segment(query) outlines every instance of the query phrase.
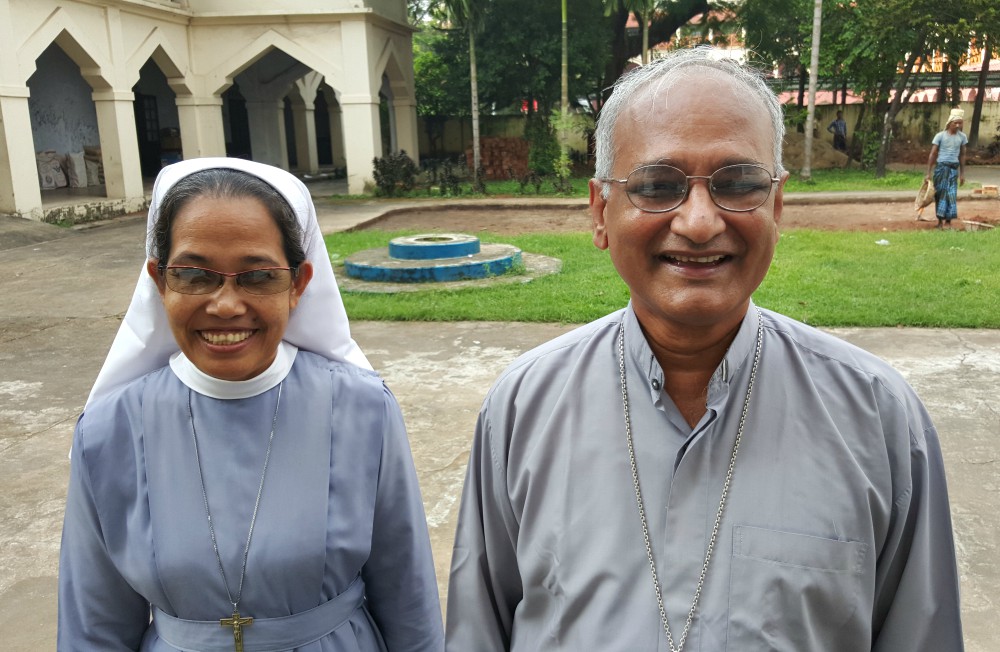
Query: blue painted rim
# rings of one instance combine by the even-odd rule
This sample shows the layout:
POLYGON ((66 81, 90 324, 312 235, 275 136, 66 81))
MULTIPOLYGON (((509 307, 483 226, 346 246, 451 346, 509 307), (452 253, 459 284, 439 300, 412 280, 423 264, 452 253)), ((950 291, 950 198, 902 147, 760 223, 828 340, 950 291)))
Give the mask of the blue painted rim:
POLYGON ((359 264, 345 261, 345 270, 349 276, 366 281, 409 283, 458 281, 462 280, 479 279, 504 274, 522 261, 520 250, 510 255, 489 261, 483 261, 427 267, 397 268, 392 269, 371 265, 359 264))
POLYGON ((457 258, 474 255, 480 253, 480 240, 474 236, 442 234, 426 234, 428 235, 406 236, 392 239, 389 244, 388 251, 391 258, 403 260, 423 260, 457 258))

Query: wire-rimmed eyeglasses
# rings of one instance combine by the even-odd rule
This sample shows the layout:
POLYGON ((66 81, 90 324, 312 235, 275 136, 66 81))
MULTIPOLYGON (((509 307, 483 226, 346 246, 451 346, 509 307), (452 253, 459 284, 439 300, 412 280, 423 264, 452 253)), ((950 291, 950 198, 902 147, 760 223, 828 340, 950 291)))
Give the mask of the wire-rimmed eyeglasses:
POLYGON ((267 295, 281 293, 290 288, 297 269, 289 267, 265 267, 233 273, 229 273, 193 266, 160 266, 160 272, 164 279, 167 287, 173 291, 184 294, 195 295, 209 294, 214 292, 224 284, 226 278, 234 277, 237 285, 251 295, 267 295))
POLYGON ((603 178, 597 180, 604 182, 624 184, 625 193, 632 204, 643 212, 658 213, 670 211, 681 205, 687 198, 690 188, 690 179, 706 179, 712 201, 723 210, 737 212, 748 212, 759 208, 768 198, 774 183, 781 181, 764 167, 753 164, 740 164, 724 166, 708 176, 686 175, 681 169, 665 164, 652 164, 636 168, 625 179, 603 178))

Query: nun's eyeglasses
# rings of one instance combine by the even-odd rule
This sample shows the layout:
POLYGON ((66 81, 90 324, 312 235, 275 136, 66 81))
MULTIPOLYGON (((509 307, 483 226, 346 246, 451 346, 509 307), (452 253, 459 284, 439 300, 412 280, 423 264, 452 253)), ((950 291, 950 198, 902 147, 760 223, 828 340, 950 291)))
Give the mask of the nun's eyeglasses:
POLYGON ((221 272, 204 268, 189 266, 161 266, 160 271, 168 288, 179 293, 193 295, 211 294, 221 287, 229 277, 235 278, 236 284, 248 293, 255 295, 267 295, 280 293, 286 291, 290 288, 297 269, 288 267, 266 267, 234 273, 221 272))
POLYGON ((773 184, 781 180, 764 167, 753 164, 739 164, 722 167, 709 176, 686 175, 682 170, 666 164, 654 164, 639 167, 631 172, 626 179, 600 178, 602 182, 623 184, 627 197, 635 207, 645 212, 658 213, 670 211, 681 205, 687 198, 690 188, 690 179, 706 179, 712 200, 720 209, 736 212, 748 212, 759 208, 769 197, 773 184))

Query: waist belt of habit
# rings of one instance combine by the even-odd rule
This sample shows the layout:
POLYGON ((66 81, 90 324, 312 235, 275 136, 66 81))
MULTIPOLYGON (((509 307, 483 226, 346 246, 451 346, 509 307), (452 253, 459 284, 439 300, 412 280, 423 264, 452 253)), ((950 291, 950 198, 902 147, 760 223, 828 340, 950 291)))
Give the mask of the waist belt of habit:
MULTIPOLYGON (((337 629, 362 605, 364 598, 364 584, 359 576, 345 591, 328 601, 307 611, 283 617, 255 619, 243 631, 243 651, 248 652, 268 652, 298 648, 320 639, 337 629)), ((153 607, 153 622, 159 636, 168 644, 184 652, 232 652, 234 645, 233 629, 220 625, 220 620, 198 621, 179 619, 153 607)))

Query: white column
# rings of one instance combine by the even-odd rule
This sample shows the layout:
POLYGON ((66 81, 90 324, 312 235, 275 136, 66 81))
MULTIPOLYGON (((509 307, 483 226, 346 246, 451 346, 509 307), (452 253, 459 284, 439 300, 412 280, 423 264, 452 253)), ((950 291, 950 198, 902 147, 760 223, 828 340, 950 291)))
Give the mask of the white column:
POLYGON ((300 97, 292 98, 291 104, 293 115, 298 171, 301 173, 316 174, 319 169, 316 135, 315 114, 314 102, 306 100, 300 97))
POLYGON ((27 87, 0 87, 0 214, 12 214, 39 221, 43 219, 41 195, 35 163, 34 148, 28 103, 29 92, 27 87))
POLYGON ((290 165, 289 160, 287 142, 288 144, 284 110, 285 108, 284 99, 282 98, 276 104, 277 121, 279 133, 279 151, 277 152, 280 161, 277 165, 285 170, 290 170, 290 165))
POLYGON ((353 62, 338 89, 343 119, 343 129, 348 175, 349 192, 353 194, 364 192, 364 186, 373 180, 373 158, 382 156, 382 142, 379 118, 379 94, 381 79, 373 78, 372 72, 377 62, 374 58, 372 43, 379 40, 372 25, 362 20, 343 20, 341 27, 343 60, 353 62))
POLYGON ((101 146, 106 186, 107 198, 142 199, 144 195, 138 149, 138 144, 133 105, 134 96, 131 91, 112 91, 96 91, 91 95, 95 103, 101 146))
POLYGON ((344 126, 344 143, 348 173, 348 193, 359 194, 364 192, 366 183, 372 182, 373 158, 382 156, 382 146, 379 116, 379 104, 377 96, 349 96, 343 95, 340 100, 344 126))
POLYGON ((392 101, 392 112, 395 117, 395 136, 397 149, 405 151, 416 163, 419 158, 419 137, 417 125, 416 104, 412 99, 403 98, 392 101))
POLYGON ((301 78, 295 81, 293 91, 290 95, 293 112, 293 122, 295 131, 299 172, 314 174, 319 171, 319 162, 315 116, 315 101, 324 78, 322 74, 315 71, 310 71, 301 78))
MULTIPOLYGON (((398 144, 396 120, 396 113, 393 106, 395 100, 386 99, 388 123, 389 142, 388 153, 393 154, 399 151, 400 148, 398 144)), ((379 117, 381 126, 381 111, 379 117)), ((381 97, 380 102, 381 105, 381 97)))
POLYGON ((328 113, 329 115, 332 162, 335 167, 346 167, 346 156, 344 142, 343 113, 339 102, 335 101, 328 101, 328 113))
POLYGON ((287 169, 287 155, 284 137, 284 127, 283 104, 280 100, 277 104, 273 99, 260 101, 247 98, 246 102, 253 160, 287 169))
POLYGON ((176 98, 178 112, 183 158, 188 159, 212 156, 225 156, 226 152, 222 108, 223 103, 221 96, 198 97, 190 96, 176 98))

